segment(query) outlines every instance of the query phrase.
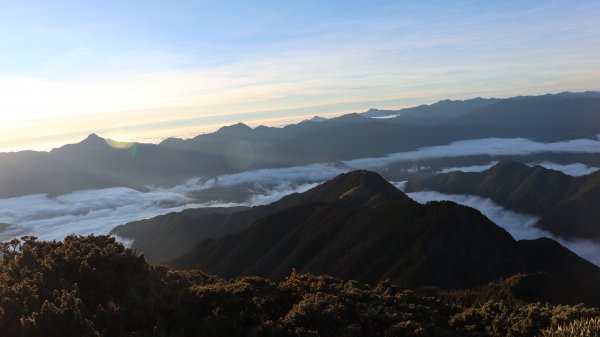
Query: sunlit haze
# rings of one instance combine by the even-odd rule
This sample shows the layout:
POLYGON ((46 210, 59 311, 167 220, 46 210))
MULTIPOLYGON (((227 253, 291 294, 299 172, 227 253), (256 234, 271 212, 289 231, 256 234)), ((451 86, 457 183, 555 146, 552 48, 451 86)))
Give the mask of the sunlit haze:
POLYGON ((112 1, 3 1, 0 9, 0 151, 19 149, 46 149, 77 140, 92 132, 115 139, 154 142, 169 136, 187 137, 240 121, 250 124, 282 125, 315 115, 330 115, 376 108, 395 108, 433 102, 446 98, 498 97, 566 91, 596 90, 600 88, 600 1, 327 1, 251 1, 112 1))

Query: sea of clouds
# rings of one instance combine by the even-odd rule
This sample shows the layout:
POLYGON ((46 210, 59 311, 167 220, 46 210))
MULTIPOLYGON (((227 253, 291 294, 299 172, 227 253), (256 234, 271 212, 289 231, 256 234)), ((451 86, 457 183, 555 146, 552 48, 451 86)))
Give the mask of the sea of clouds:
POLYGON ((546 168, 555 170, 560 171, 568 175, 575 176, 581 176, 589 174, 594 172, 600 169, 600 168, 596 167, 589 166, 585 164, 581 163, 564 164, 560 164, 548 161, 544 161, 539 163, 530 163, 527 165, 531 166, 538 165, 546 168))
MULTIPOLYGON (((562 164, 549 161, 544 161, 542 162, 537 162, 527 163, 528 166, 541 166, 548 169, 559 171, 572 176, 583 176, 594 172, 600 169, 600 168, 586 165, 587 164, 580 163, 562 164)), ((471 172, 482 172, 492 167, 498 163, 498 161, 494 161, 487 164, 456 167, 449 167, 441 169, 436 173, 446 173, 454 171, 471 172)))
MULTIPOLYGON (((376 169, 398 161, 413 161, 444 157, 459 157, 473 155, 526 155, 545 152, 600 153, 600 140, 584 139, 551 143, 541 143, 521 138, 515 139, 485 139, 461 141, 441 146, 425 147, 414 151, 392 154, 384 157, 356 159, 334 164, 319 164, 291 167, 253 170, 215 177, 194 178, 174 187, 150 187, 145 191, 138 191, 126 188, 114 188, 80 191, 60 196, 32 195, 14 198, 0 199, 0 223, 14 225, 0 234, 0 241, 24 235, 34 235, 44 240, 59 240, 68 235, 107 234, 116 226, 130 222, 191 208, 201 207, 252 206, 271 203, 290 193, 306 191, 319 183, 354 169, 376 169), (220 195, 220 199, 199 202, 196 196, 203 193, 210 198, 214 189, 235 187, 245 186, 247 198, 242 201, 220 195)), ((489 200, 471 196, 448 196, 426 191, 412 196, 420 201, 436 200, 446 198, 478 209, 519 239, 550 235, 531 226, 538 220, 531 216, 515 213, 494 204, 489 200)), ((534 164, 561 171, 574 176, 590 173, 598 169, 581 163, 561 164, 545 161, 534 164)), ((600 251, 597 245, 589 242, 568 242, 561 239, 561 242, 583 256, 600 264, 600 251)), ((457 170, 473 172, 486 170, 497 162, 480 165, 444 168, 440 172, 457 170)), ((416 170, 428 167, 415 165, 416 170)), ((403 183, 395 183, 400 189, 403 183)))
POLYGON ((148 191, 139 191, 123 187, 80 191, 58 196, 52 196, 41 194, 12 198, 0 199, 0 223, 13 225, 0 234, 0 242, 25 235, 34 235, 43 240, 60 240, 71 234, 85 235, 92 234, 107 234, 116 226, 130 222, 149 218, 190 208, 206 207, 254 206, 272 203, 291 193, 303 192, 330 178, 348 170, 334 165, 317 164, 298 167, 256 170, 204 179, 200 178, 188 180, 183 184, 168 188, 162 187, 150 187, 148 191), (251 183, 249 196, 246 201, 236 202, 229 200, 215 200, 198 204, 192 193, 208 193, 217 188, 240 186, 251 183))
POLYGON ((188 180, 184 184, 168 188, 152 188, 156 190, 181 193, 187 193, 208 190, 212 188, 227 187, 232 187, 247 184, 270 185, 276 184, 285 186, 290 184, 302 182, 321 182, 332 178, 342 173, 350 171, 351 169, 342 165, 326 164, 312 164, 312 165, 252 170, 231 174, 208 178, 201 177, 188 180))
POLYGON ((382 168, 396 162, 425 160, 429 159, 472 156, 480 155, 501 156, 523 156, 544 153, 577 153, 600 154, 600 138, 592 139, 580 139, 548 143, 538 142, 522 138, 488 138, 484 139, 477 139, 458 141, 444 145, 425 147, 412 151, 389 154, 383 157, 365 158, 344 161, 345 166, 355 169, 373 169, 382 168))
MULTIPOLYGON (((600 244, 587 240, 568 240, 554 236, 552 233, 545 231, 534 226, 539 218, 535 216, 512 211, 500 206, 489 199, 470 195, 453 195, 430 191, 420 192, 408 193, 409 197, 420 203, 425 203, 431 201, 437 201, 448 200, 477 209, 492 221, 506 230, 517 240, 526 239, 526 240, 544 237, 552 238, 568 248, 580 256, 600 266, 600 244)), ((402 187, 401 183, 397 183, 397 186, 402 187)))

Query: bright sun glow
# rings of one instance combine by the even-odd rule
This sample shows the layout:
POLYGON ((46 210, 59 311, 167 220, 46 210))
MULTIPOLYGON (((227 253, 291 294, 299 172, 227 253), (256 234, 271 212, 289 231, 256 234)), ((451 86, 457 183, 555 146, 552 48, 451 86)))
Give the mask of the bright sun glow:
POLYGON ((36 11, 26 11, 18 6, 8 6, 0 17, 0 31, 21 32, 17 35, 0 35, 0 148, 29 147, 73 141, 90 132, 96 132, 104 136, 125 135, 128 140, 141 140, 168 129, 175 136, 214 129, 220 125, 242 121, 298 120, 299 116, 362 111, 371 108, 395 108, 431 102, 444 98, 496 97, 564 91, 597 90, 600 76, 600 36, 598 32, 599 5, 576 6, 564 0, 545 6, 508 2, 486 4, 473 9, 468 6, 449 6, 410 2, 388 2, 385 6, 333 7, 324 14, 325 22, 310 7, 296 6, 290 11, 268 7, 252 7, 252 15, 243 15, 204 5, 201 12, 178 6, 175 21, 163 15, 162 5, 153 4, 143 9, 128 5, 108 16, 93 4, 70 4, 67 11, 58 4, 36 3, 36 11), (146 27, 148 35, 140 35, 140 26, 146 27), (28 16, 27 24, 17 18, 28 16))

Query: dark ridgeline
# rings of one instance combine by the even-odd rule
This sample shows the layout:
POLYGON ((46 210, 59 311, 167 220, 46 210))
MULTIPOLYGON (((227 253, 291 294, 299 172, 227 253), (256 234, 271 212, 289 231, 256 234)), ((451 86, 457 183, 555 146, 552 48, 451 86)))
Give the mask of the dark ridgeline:
POLYGON ((441 124, 447 122, 453 118, 463 115, 477 109, 481 108, 499 101, 501 99, 491 98, 487 99, 478 97, 473 99, 463 100, 444 100, 428 105, 425 104, 414 107, 397 110, 388 110, 372 109, 362 114, 367 117, 381 117, 396 116, 395 122, 422 124, 441 124))
POLYGON ((451 172, 437 175, 427 178, 410 181, 406 184, 406 192, 428 190, 452 194, 471 194, 489 198, 499 204, 514 210, 541 216, 537 226, 560 236, 585 238, 596 240, 600 239, 600 225, 596 219, 600 219, 600 172, 595 172, 588 175, 577 177, 572 177, 557 171, 537 166, 531 167, 514 161, 506 160, 500 162, 493 167, 482 172, 451 172))
MULTIPOLYGON (((371 284, 384 280, 409 288, 433 286, 445 289, 462 289, 480 286, 517 275, 510 287, 521 298, 534 298, 563 303, 600 303, 600 290, 596 285, 600 280, 600 269, 552 240, 516 241, 504 230, 494 224, 476 210, 450 202, 433 202, 423 205, 414 202, 376 173, 365 171, 354 171, 337 177, 304 193, 291 195, 275 203, 226 215, 231 219, 238 219, 235 229, 198 243, 195 247, 167 264, 176 268, 192 269, 196 268, 228 278, 243 276, 260 276, 281 281, 294 267, 301 273, 327 274, 344 279, 352 279, 371 284)), ((142 251, 160 250, 170 245, 172 235, 185 235, 186 228, 205 228, 216 225, 220 230, 223 225, 207 222, 202 217, 185 222, 187 216, 169 215, 174 220, 171 227, 161 228, 160 235, 166 243, 162 245, 157 241, 145 248, 133 243, 142 251)), ((122 226, 117 233, 130 232, 133 239, 144 238, 143 227, 122 226)), ((201 233, 205 238, 215 232, 201 233)))
POLYGON ((163 263, 173 259, 190 250, 197 244, 206 239, 219 237, 242 230, 259 220, 273 213, 309 203, 322 202, 331 202, 337 200, 340 195, 358 186, 363 186, 354 190, 347 195, 353 195, 352 199, 363 198, 369 198, 377 194, 382 194, 381 198, 393 197, 403 199, 408 199, 405 195, 385 181, 378 177, 371 182, 363 181, 361 176, 357 176, 352 179, 334 179, 304 193, 294 193, 268 205, 246 208, 241 207, 231 208, 208 208, 192 209, 134 222, 119 226, 112 230, 113 234, 127 238, 134 239, 133 245, 141 252, 145 254, 149 261, 156 263, 163 263))
POLYGON ((513 160, 505 160, 482 172, 467 172, 457 171, 435 175, 431 177, 409 181, 405 187, 405 192, 410 192, 426 190, 433 190, 450 194, 469 194, 487 197, 500 204, 516 211, 533 214, 542 214, 550 211, 569 191, 569 187, 575 178, 558 171, 547 169, 540 166, 531 167, 513 160))
MULTIPOLYGON (((416 203, 376 173, 365 171, 354 171, 337 177, 303 193, 290 195, 273 204, 247 209, 197 209, 160 217, 145 230, 160 231, 166 247, 189 235, 212 235, 219 232, 222 238, 205 240, 170 264, 180 268, 200 268, 204 270, 179 270, 147 263, 144 256, 106 236, 68 237, 63 242, 39 242, 31 238, 0 244, 0 324, 3 336, 205 336, 450 336, 454 337, 509 336, 537 337, 543 329, 557 329, 558 325, 578 324, 594 327, 600 314, 600 269, 549 238, 517 241, 476 210, 450 202, 416 203), (218 230, 226 223, 237 228, 237 232, 226 235, 218 230)), ((141 235, 140 241, 158 245, 158 237, 142 233, 143 223, 122 226, 121 231, 141 235)))
POLYGON ((298 271, 330 275, 344 279, 355 279, 361 282, 372 283, 387 279, 404 287, 414 287, 420 285, 433 285, 447 288, 470 287, 523 271, 525 267, 509 234, 490 222, 477 211, 451 203, 433 203, 423 206, 410 199, 375 172, 357 171, 341 175, 307 192, 303 203, 282 211, 271 213, 246 230, 218 240, 204 242, 189 253, 175 260, 171 265, 180 268, 197 268, 226 277, 235 277, 241 275, 256 275, 282 280, 294 266, 298 271), (310 196, 327 196, 324 198, 310 198, 310 196))
MULTIPOLYGON (((550 239, 517 241, 477 211, 451 202, 434 202, 423 205, 414 202, 375 172, 356 171, 341 175, 304 193, 291 195, 271 205, 239 210, 214 209, 211 214, 250 221, 242 231, 204 242, 172 263, 176 267, 199 267, 227 278, 223 279, 197 270, 178 270, 147 263, 143 256, 106 236, 68 237, 62 242, 40 242, 28 237, 0 245, 0 324, 3 336, 232 336, 498 336, 538 336, 541 331, 584 318, 580 324, 593 325, 600 313, 598 309, 575 304, 600 305, 600 269, 550 239), (347 279, 343 282, 335 277, 315 274, 329 274, 347 279)), ((162 220, 165 226, 175 219, 171 227, 155 227, 167 231, 182 225, 190 231, 195 227, 187 219, 199 226, 211 213, 201 209, 186 211, 180 219, 174 214, 162 220)))
POLYGON ((37 193, 59 194, 85 189, 124 186, 142 190, 145 185, 173 185, 193 177, 224 174, 259 168, 292 166, 320 162, 327 162, 385 155, 389 153, 413 150, 426 146, 440 145, 459 140, 492 137, 521 137, 547 141, 592 137, 600 132, 598 113, 600 109, 600 93, 586 92, 503 99, 476 99, 461 101, 444 100, 434 104, 395 111, 370 111, 363 114, 350 114, 320 122, 306 121, 280 128, 262 126, 251 128, 241 123, 224 127, 213 133, 202 135, 186 140, 170 138, 160 144, 118 143, 92 135, 82 142, 64 146, 47 153, 29 151, 0 154, 0 186, 0 198, 37 193), (372 119, 365 116, 400 114, 396 119, 372 119))
POLYGON ((544 141, 551 141, 593 137, 599 133, 600 127, 600 108, 599 104, 600 92, 571 93, 567 92, 554 95, 528 96, 522 96, 501 100, 497 102, 469 112, 452 120, 451 124, 476 129, 478 133, 485 137, 522 137, 544 141))
MULTIPOLYGON (((582 324, 591 325, 600 317, 600 310, 579 305, 600 306, 600 269, 549 238, 517 241, 476 210, 449 201, 418 204, 374 172, 356 171, 340 175, 306 192, 289 195, 272 204, 249 208, 207 208, 182 211, 117 227, 112 233, 133 239, 136 250, 127 249, 108 236, 68 237, 63 242, 39 242, 30 237, 0 245, 0 331, 2 336, 376 336, 537 336, 543 331, 583 318, 582 324), (152 262, 163 262, 170 266, 148 264, 146 257, 152 262)), ((597 116, 600 99, 599 93, 563 94, 495 100, 442 101, 433 105, 401 110, 399 117, 376 121, 356 113, 325 121, 307 121, 283 128, 249 127, 241 123, 188 140, 169 139, 158 145, 114 142, 92 135, 82 142, 43 153, 27 152, 0 154, 0 197, 44 192, 57 194, 87 188, 126 186, 142 190, 146 184, 173 184, 194 176, 230 173, 245 169, 285 166, 379 155, 475 137, 531 137, 542 141, 592 136, 600 132, 597 116)), ((598 238, 598 227, 588 221, 598 217, 600 173, 575 178, 551 170, 505 161, 482 173, 451 173, 408 182, 408 190, 436 189, 447 193, 468 193, 489 197, 511 209, 543 215, 539 225, 560 234, 598 238)), ((382 116, 395 111, 370 111, 366 114, 382 116)))
POLYGON ((217 238, 244 229, 248 222, 252 222, 254 215, 258 215, 257 211, 241 212, 245 207, 228 207, 224 208, 210 207, 184 210, 180 212, 175 212, 118 226, 112 230, 111 234, 126 238, 134 239, 133 245, 139 252, 144 254, 148 261, 154 263, 163 263, 175 258, 191 249, 199 242, 209 238, 217 238))

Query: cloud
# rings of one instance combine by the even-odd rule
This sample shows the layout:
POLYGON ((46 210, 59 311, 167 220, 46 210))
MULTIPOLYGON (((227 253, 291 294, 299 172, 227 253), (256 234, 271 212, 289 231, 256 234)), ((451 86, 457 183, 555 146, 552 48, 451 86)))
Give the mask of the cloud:
POLYGON ((508 231, 516 240, 527 239, 534 239, 542 237, 547 237, 557 241, 580 256, 600 266, 600 244, 587 240, 566 240, 555 236, 549 232, 534 227, 539 217, 515 212, 504 208, 498 205, 489 199, 470 195, 454 195, 444 194, 437 192, 415 192, 408 194, 412 199, 420 203, 425 203, 431 201, 449 200, 457 203, 477 209, 495 223, 508 231))
POLYGON ((594 172, 600 169, 600 168, 596 167, 589 166, 585 164, 581 163, 564 164, 560 164, 548 161, 544 161, 540 163, 530 163, 527 165, 531 166, 538 165, 546 168, 555 170, 560 171, 568 175, 575 176, 581 176, 589 174, 594 172))
MULTIPOLYGON (((387 108, 426 103, 445 98, 463 98, 479 95, 507 96, 589 88, 598 82, 598 50, 587 46, 598 45, 594 27, 597 10, 566 8, 560 10, 562 24, 556 25, 554 15, 541 16, 535 13, 538 20, 531 20, 530 10, 491 6, 478 9, 477 15, 460 15, 454 6, 411 5, 410 12, 403 6, 390 6, 375 16, 371 9, 360 15, 361 19, 345 17, 338 11, 323 24, 311 14, 302 16, 309 24, 297 24, 298 14, 291 20, 282 19, 257 21, 253 14, 241 17, 222 31, 212 32, 221 38, 193 35, 193 43, 173 43, 172 39, 161 41, 162 47, 154 43, 131 44, 139 37, 127 39, 109 29, 91 28, 87 23, 78 29, 51 24, 14 30, 35 40, 41 38, 59 52, 50 56, 33 44, 23 50, 22 38, 5 40, 5 71, 0 74, 0 90, 3 94, 0 110, 13 112, 1 116, 2 141, 7 147, 34 146, 33 140, 23 139, 24 135, 52 130, 48 144, 63 142, 64 134, 83 134, 104 129, 118 128, 127 140, 138 140, 147 133, 134 127, 142 122, 165 123, 161 129, 170 129, 168 122, 203 115, 249 114, 243 120, 266 118, 264 111, 276 111, 279 117, 285 110, 300 109, 287 115, 307 114, 307 108, 321 107, 315 113, 354 111, 373 107, 387 108), (251 20, 253 25, 271 27, 262 33, 286 32, 283 39, 251 39, 254 29, 234 29, 245 20, 251 20), (54 118, 69 114, 69 120, 48 127, 54 118), (15 121, 25 119, 33 124, 15 128, 15 121), (498 12, 514 14, 499 18, 498 12), (280 25, 291 29, 271 29, 280 25), (106 46, 104 39, 109 36, 111 42, 106 46), (349 107, 343 103, 355 102, 349 107)), ((221 20, 210 14, 207 19, 177 22, 177 27, 201 25, 208 29, 230 21, 230 12, 221 20)), ((215 118, 210 124, 226 124, 225 118, 215 118)), ((9 21, 4 27, 21 26, 23 22, 9 21)), ((172 127, 172 136, 181 136, 182 131, 172 127)), ((207 124, 206 120, 193 125, 195 130, 207 124)), ((185 39, 188 33, 198 29, 179 31, 185 39)), ((124 26, 134 24, 124 20, 124 26)), ((159 40, 161 34, 152 34, 159 40)))
MULTIPOLYGON (((600 169, 600 168, 591 166, 581 163, 561 164, 553 162, 547 161, 535 163, 528 163, 527 166, 533 166, 538 165, 548 169, 559 171, 572 176, 581 176, 589 174, 594 172, 600 169)), ((450 167, 444 168, 436 173, 446 173, 455 171, 470 172, 481 172, 486 170, 490 168, 498 163, 498 161, 494 161, 487 164, 469 166, 455 167, 450 167)))
POLYGON ((70 234, 86 235, 91 234, 107 234, 116 226, 130 222, 145 219, 172 212, 177 212, 188 208, 207 207, 251 206, 267 204, 278 200, 286 195, 297 192, 303 192, 315 186, 319 182, 329 179, 348 170, 334 165, 319 164, 313 165, 285 168, 253 170, 210 178, 198 178, 189 180, 183 184, 168 188, 159 188, 151 187, 147 193, 125 188, 114 188, 81 191, 54 197, 43 194, 4 199, 0 199, 0 222, 14 225, 0 233, 0 241, 24 235, 34 235, 43 240, 59 240, 70 234), (243 186, 248 195, 246 200, 239 202, 235 201, 236 193, 224 194, 218 192, 219 198, 214 196, 219 189, 243 186), (203 194, 203 198, 211 201, 199 203, 193 194, 203 194))
POLYGON ((306 191, 318 185, 318 183, 309 183, 296 186, 287 183, 278 186, 275 188, 269 191, 269 193, 253 195, 248 201, 248 205, 265 205, 279 200, 285 196, 294 193, 301 193, 306 191))
POLYGON ((475 139, 459 141, 444 145, 425 147, 412 151, 389 154, 383 157, 365 158, 344 161, 344 164, 351 168, 358 169, 372 169, 381 168, 396 162, 425 160, 428 159, 458 157, 481 155, 516 156, 522 156, 541 153, 585 153, 600 154, 600 139, 579 139, 548 143, 544 143, 522 138, 487 138, 483 139, 475 139))
POLYGON ((111 188, 107 189, 82 191, 56 197, 50 197, 46 195, 34 195, 0 200, 0 222, 14 225, 6 231, 0 234, 0 239, 5 240, 15 236, 28 235, 35 235, 44 240, 59 240, 70 234, 106 234, 115 226, 127 222, 151 217, 170 212, 181 210, 193 204, 191 199, 174 193, 162 192, 140 192, 126 188, 111 188))
MULTIPOLYGON (((281 168, 260 169, 213 177, 201 177, 192 179, 173 187, 149 187, 145 193, 126 188, 115 188, 82 191, 54 197, 41 194, 0 200, 0 222, 15 225, 0 234, 0 241, 22 235, 35 235, 45 240, 59 240, 70 234, 105 234, 110 232, 115 226, 168 213, 196 207, 237 206, 251 206, 271 203, 291 193, 306 191, 321 182, 353 169, 387 164, 399 160, 413 160, 481 153, 526 153, 544 151, 600 152, 599 140, 577 140, 545 144, 522 139, 486 139, 457 142, 442 146, 425 148, 381 158, 360 159, 334 164, 318 164, 281 168)), ((488 200, 475 197, 464 197, 450 196, 461 203, 480 209, 494 221, 503 226, 518 238, 531 238, 550 235, 533 228, 535 218, 505 210, 488 200)), ((596 245, 584 242, 568 243, 562 242, 583 256, 592 258, 599 255, 596 245)), ((577 174, 596 169, 579 163, 563 165, 542 161, 545 166, 577 174)), ((428 194, 411 194, 414 198, 431 199, 436 197, 451 198, 432 192, 428 194)), ((472 171, 482 170, 494 164, 490 164, 452 168, 472 171)), ((428 169, 416 164, 411 170, 428 169)), ((405 182, 393 183, 402 190, 405 182)))
POLYGON ((395 187, 404 192, 405 190, 406 185, 407 181, 395 182, 391 181, 393 182, 389 182, 395 186, 395 187))
POLYGON ((481 172, 486 170, 490 168, 498 163, 498 161, 494 161, 492 162, 487 164, 479 165, 456 167, 443 168, 443 169, 437 172, 438 173, 446 173, 455 171, 470 172, 481 172))
POLYGON ((190 179, 183 184, 174 187, 164 188, 154 188, 159 191, 172 192, 182 194, 207 190, 213 188, 231 187, 246 184, 255 184, 271 186, 285 185, 291 183, 298 183, 319 182, 330 179, 342 173, 350 171, 351 169, 340 165, 330 164, 312 164, 312 165, 252 170, 231 174, 214 177, 203 177, 190 179))

